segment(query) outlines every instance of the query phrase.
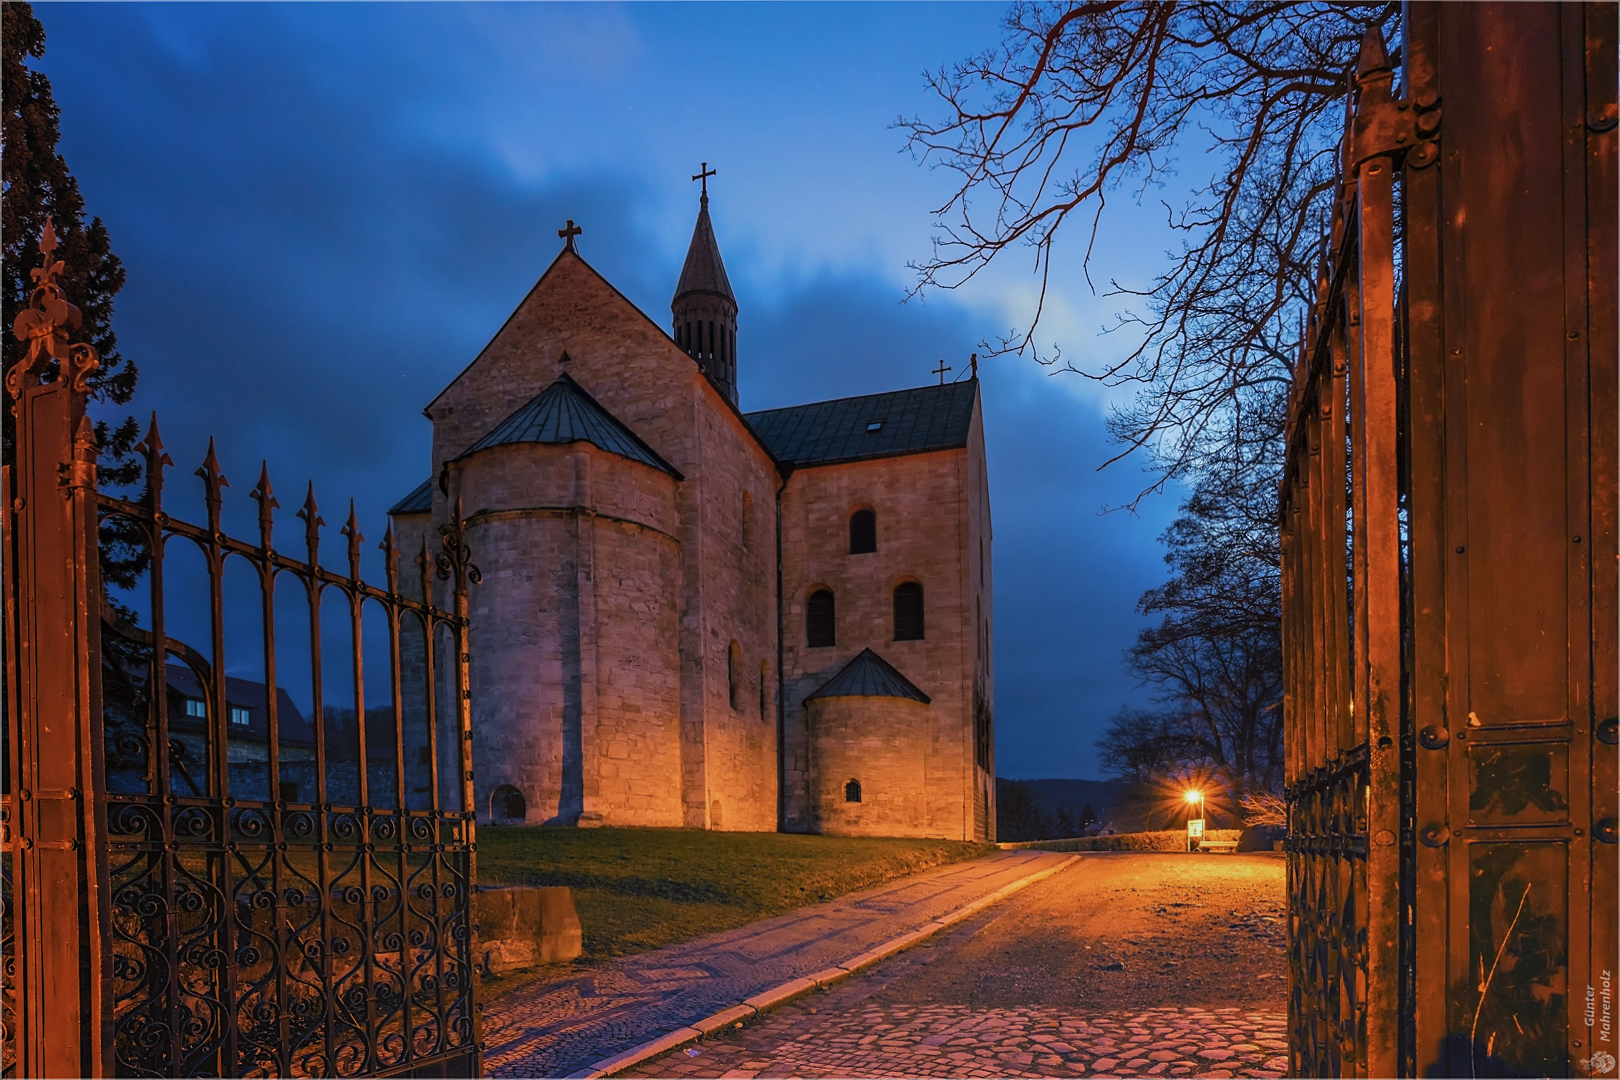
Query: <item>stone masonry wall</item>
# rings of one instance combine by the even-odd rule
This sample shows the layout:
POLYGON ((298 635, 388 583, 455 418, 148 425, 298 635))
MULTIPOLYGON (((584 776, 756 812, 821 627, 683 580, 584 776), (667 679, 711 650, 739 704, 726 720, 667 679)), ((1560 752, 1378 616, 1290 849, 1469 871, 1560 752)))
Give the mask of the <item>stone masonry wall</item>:
POLYGON ((470 598, 475 787, 481 819, 488 819, 490 792, 508 783, 524 794, 529 823, 675 825, 681 821, 679 800, 667 779, 678 766, 678 654, 675 646, 679 545, 674 538, 676 481, 664 473, 584 444, 561 446, 527 444, 492 448, 452 465, 452 486, 461 496, 471 547, 484 578, 470 598))
MULTIPOLYGON (((562 252, 483 351, 427 409, 434 424, 433 469, 458 455, 565 372, 684 475, 675 495, 678 574, 669 594, 678 600, 677 642, 680 656, 680 763, 682 823, 690 827, 773 829, 776 822, 776 728, 757 719, 759 664, 774 657, 774 527, 769 509, 778 482, 774 465, 722 394, 666 333, 577 256, 562 252), (736 640, 749 676, 737 700, 754 708, 732 709, 726 672, 730 641, 736 640), (752 495, 755 522, 749 558, 738 551, 742 493, 752 495), (722 819, 711 820, 718 800, 722 819)), ((490 672, 493 683, 474 673, 475 697, 507 694, 501 673, 490 672)), ((448 518, 450 500, 434 490, 433 524, 448 518)), ((450 499, 466 494, 457 490, 454 469, 450 499)), ((473 559, 483 567, 478 544, 473 559)))
POLYGON ((814 735, 802 701, 864 648, 871 647, 932 698, 924 723, 927 822, 919 834, 968 840, 973 833, 972 695, 977 639, 969 539, 971 456, 966 449, 802 469, 791 476, 783 496, 783 568, 786 605, 784 642, 788 728, 788 830, 808 831, 814 827, 809 773, 814 735), (916 641, 893 641, 892 591, 903 580, 919 581, 924 589, 925 639, 916 641), (836 604, 836 647, 810 649, 807 644, 804 609, 807 596, 819 586, 832 589, 836 604), (849 555, 848 522, 854 510, 872 508, 877 518, 877 552, 849 555))
POLYGON ((930 829, 925 762, 928 750, 929 706, 910 699, 887 697, 835 697, 815 699, 808 705, 808 722, 812 734, 809 766, 814 831, 828 835, 861 836, 920 836, 930 829), (846 785, 853 779, 860 784, 860 802, 847 801, 846 785))

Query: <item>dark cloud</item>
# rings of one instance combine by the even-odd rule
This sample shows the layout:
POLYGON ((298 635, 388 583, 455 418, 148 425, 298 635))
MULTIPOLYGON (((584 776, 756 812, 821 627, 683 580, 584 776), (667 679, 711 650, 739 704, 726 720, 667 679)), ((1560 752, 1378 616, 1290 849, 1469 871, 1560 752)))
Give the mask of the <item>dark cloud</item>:
MULTIPOLYGON (((540 180, 518 176, 498 153, 448 139, 424 118, 423 100, 458 94, 458 59, 392 27, 394 17, 432 27, 437 8, 341 9, 323 22, 301 6, 41 6, 52 41, 46 64, 63 110, 64 149, 94 213, 105 218, 130 273, 115 320, 123 351, 142 366, 138 408, 158 410, 172 457, 171 503, 181 515, 201 514, 200 485, 191 475, 213 433, 227 476, 227 525, 251 535, 259 459, 268 458, 279 497, 282 545, 292 547, 306 479, 314 478, 328 525, 327 559, 341 560, 340 525, 351 493, 368 536, 368 574, 379 570, 374 548, 388 506, 428 474, 428 426, 419 411, 483 346, 554 256, 563 218, 583 222, 582 253, 657 322, 664 323, 695 205, 677 222, 650 221, 647 206, 664 205, 635 173, 611 163, 553 169, 540 180)), ((1001 358, 983 370, 995 529, 998 770, 1006 776, 1095 775, 1091 743, 1119 704, 1142 698, 1118 660, 1140 626, 1132 604, 1163 572, 1156 538, 1168 506, 1147 520, 1097 512, 1134 494, 1140 476, 1128 467, 1094 471, 1108 453, 1099 410, 1024 361, 1001 358)), ((901 305, 899 288, 875 266, 763 278, 749 272, 769 239, 751 235, 716 202, 717 225, 741 305, 739 347, 744 408, 761 408, 923 384, 941 357, 960 374, 974 343, 1001 327, 951 298, 901 305)))

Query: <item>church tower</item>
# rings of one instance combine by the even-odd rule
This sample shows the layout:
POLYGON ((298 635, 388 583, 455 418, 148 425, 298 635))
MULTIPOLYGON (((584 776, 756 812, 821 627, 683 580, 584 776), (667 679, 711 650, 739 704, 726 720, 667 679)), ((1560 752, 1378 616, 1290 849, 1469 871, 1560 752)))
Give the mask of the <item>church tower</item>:
POLYGON ((725 270, 711 224, 706 187, 707 178, 716 174, 704 162, 701 172, 692 179, 702 181, 700 209, 687 255, 671 305, 673 317, 672 336, 677 344, 702 366, 734 406, 738 404, 736 353, 736 319, 738 307, 725 270))

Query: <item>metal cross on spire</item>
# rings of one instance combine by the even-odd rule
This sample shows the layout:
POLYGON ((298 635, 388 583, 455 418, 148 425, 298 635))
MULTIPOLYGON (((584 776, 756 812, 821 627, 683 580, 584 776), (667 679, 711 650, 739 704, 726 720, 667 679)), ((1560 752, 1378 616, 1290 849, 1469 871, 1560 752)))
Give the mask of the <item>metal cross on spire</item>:
POLYGON ((931 372, 939 376, 940 381, 940 385, 944 385, 944 374, 953 370, 952 366, 944 364, 942 357, 939 361, 939 366, 931 372))
POLYGON ((708 169, 707 161, 700 163, 700 173, 692 176, 691 179, 695 181, 701 181, 702 186, 701 195, 703 202, 706 203, 708 198, 706 186, 707 178, 711 176, 717 175, 717 170, 708 169))
POLYGON ((574 238, 582 233, 583 229, 575 224, 574 219, 567 219, 566 227, 558 232, 559 237, 564 238, 566 250, 575 250, 574 238))

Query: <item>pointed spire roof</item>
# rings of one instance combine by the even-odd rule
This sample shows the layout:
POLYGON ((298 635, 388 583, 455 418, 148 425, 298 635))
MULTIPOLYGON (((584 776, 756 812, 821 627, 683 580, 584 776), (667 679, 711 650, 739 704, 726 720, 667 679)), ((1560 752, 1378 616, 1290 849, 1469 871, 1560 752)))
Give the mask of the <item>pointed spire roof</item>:
POLYGON ((904 698, 928 704, 932 699, 872 649, 866 648, 826 683, 805 698, 805 702, 819 698, 841 696, 882 696, 904 698))
POLYGON ((675 300, 690 292, 705 291, 717 293, 735 303, 735 298, 726 273, 713 230, 708 208, 708 198, 706 194, 701 197, 700 209, 684 265, 674 294, 675 300))
POLYGON ((564 444, 583 441, 609 452, 647 465, 682 480, 682 475, 593 398, 565 372, 548 387, 488 433, 460 457, 464 457, 494 446, 523 443, 564 444))

